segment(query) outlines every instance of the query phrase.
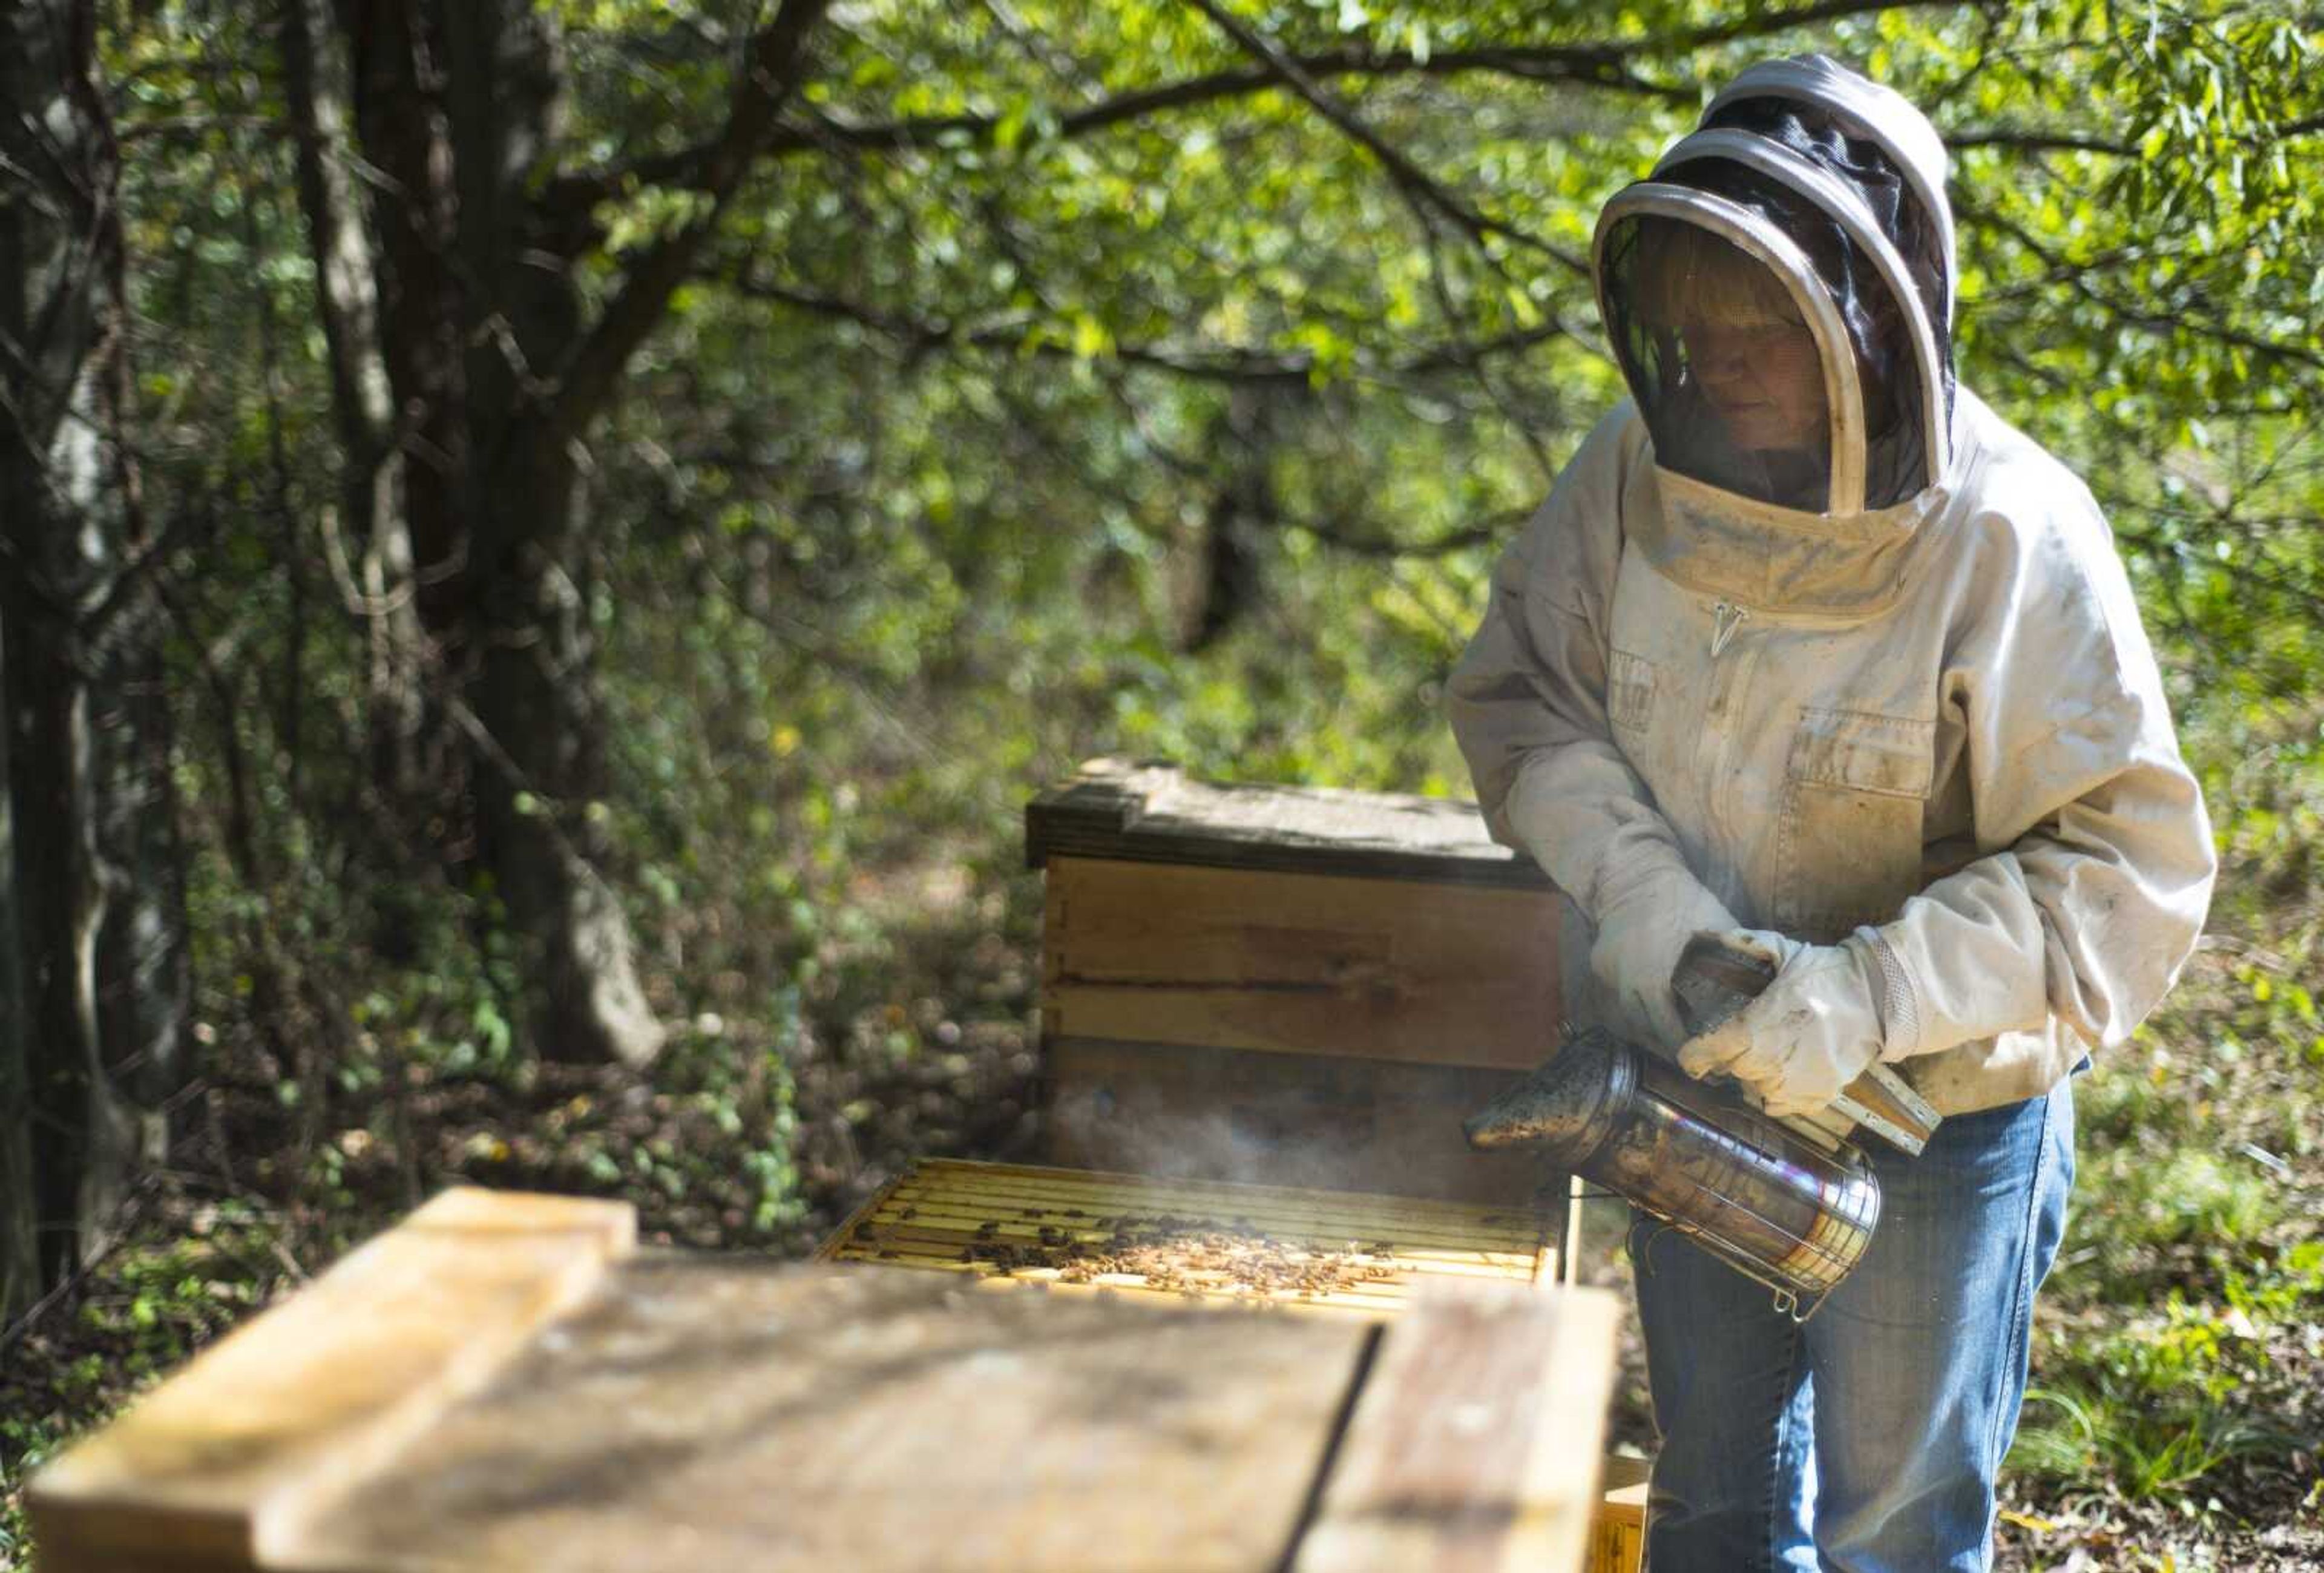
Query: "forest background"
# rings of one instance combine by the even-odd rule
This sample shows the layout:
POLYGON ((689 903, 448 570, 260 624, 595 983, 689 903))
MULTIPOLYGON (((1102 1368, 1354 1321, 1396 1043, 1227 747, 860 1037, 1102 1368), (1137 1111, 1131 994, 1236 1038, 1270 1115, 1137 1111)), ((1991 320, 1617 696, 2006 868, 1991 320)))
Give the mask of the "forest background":
MULTIPOLYGON (((0 24, 0 1566, 23 1557, 23 1474, 198 1346, 453 1179, 631 1197, 658 1239, 789 1255, 917 1152, 1026 1153, 1038 1139, 1032 990, 1039 894, 1019 853, 1024 800, 1093 754, 1160 755, 1216 778, 1464 794, 1437 687, 1477 616, 1493 558, 1619 384, 1599 338, 1586 263, 1592 217, 1753 58, 1828 50, 1923 105, 1953 147, 1963 381, 2087 477, 2111 515, 2210 802, 2224 866, 2211 930, 2173 1001, 2085 1083, 2078 1214, 2043 1309, 2002 1535, 2008 1567, 2324 1566, 2324 1023, 2310 989, 2324 924, 2324 14, 2291 4, 1517 4, 1513 0, 17 0, 0 24)), ((1618 1426, 1647 1441, 1634 1390, 1618 1426)))

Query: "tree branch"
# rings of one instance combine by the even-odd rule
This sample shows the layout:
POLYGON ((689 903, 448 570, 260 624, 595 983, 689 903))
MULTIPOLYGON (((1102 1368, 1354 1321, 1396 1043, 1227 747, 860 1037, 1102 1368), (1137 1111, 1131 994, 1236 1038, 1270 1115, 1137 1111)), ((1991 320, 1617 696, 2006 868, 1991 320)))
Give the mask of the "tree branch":
POLYGON ((1424 206, 1446 217, 1480 246, 1487 236, 1498 235, 1545 254, 1582 277, 1591 273, 1587 262, 1525 231, 1480 212, 1423 171, 1406 155, 1370 129, 1359 116, 1332 97, 1298 62, 1212 0, 1192 0, 1192 4, 1245 51, 1255 57, 1337 130, 1377 158, 1394 181, 1424 206))
POLYGON ((2137 157, 2140 152, 2135 145, 2101 138, 2048 132, 1996 127, 1966 130, 1945 134, 1943 140, 1949 152, 1981 147, 2015 152, 2087 152, 2121 157, 2137 157))
MULTIPOLYGON (((829 319, 851 321, 891 338, 916 352, 968 348, 1025 354, 1026 320, 1019 318, 972 328, 946 321, 918 319, 743 274, 727 282, 740 294, 829 319)), ((1150 346, 1117 343, 1110 353, 1118 361, 1197 381, 1225 384, 1308 383, 1314 365, 1314 356, 1303 352, 1275 355, 1240 349, 1203 356, 1150 346)), ((1421 375, 1469 366, 1476 358, 1517 354, 1564 334, 1555 324, 1546 324, 1468 345, 1434 347, 1406 360, 1381 363, 1364 369, 1380 378, 1421 375)), ((1058 358, 1079 358, 1070 347, 1044 339, 1028 352, 1058 358)))
MULTIPOLYGON (((1820 4, 1772 11, 1664 37, 1588 41, 1567 44, 1505 45, 1416 54, 1408 49, 1381 51, 1360 45, 1286 55, 1287 60, 1317 82, 1343 77, 1449 76, 1482 72, 1620 92, 1690 108, 1702 102, 1699 84, 1655 81, 1637 73, 1635 61, 1643 55, 1671 56, 1852 15, 1929 7, 1943 0, 1828 0, 1820 4)), ((838 145, 862 152, 902 151, 950 142, 990 143, 1002 120, 1001 116, 968 114, 863 123, 823 117, 815 127, 773 126, 758 152, 785 156, 838 145)), ((1216 70, 1129 92, 1052 116, 1059 140, 1084 136, 1161 113, 1269 90, 1283 79, 1265 66, 1216 70)), ((706 189, 705 182, 723 138, 560 177, 549 188, 552 203, 586 205, 621 192, 632 182, 706 189)))
POLYGON ((2270 340, 2236 328, 2214 317, 2148 310, 2102 293, 2089 282, 2087 264, 2073 264, 2020 224, 1990 208, 1965 204, 1960 210, 1963 219, 1986 224, 2006 235, 2030 252, 2083 300, 2122 320, 2159 332, 2190 331, 2220 343, 2288 360, 2311 368, 2324 369, 2324 355, 2297 344, 2270 340))
MULTIPOLYGON (((1584 279, 1593 276, 1589 262, 1505 222, 1486 216, 1448 190, 1370 128, 1355 112, 1336 100, 1281 50, 1224 10, 1216 0, 1191 0, 1194 5, 1242 48, 1258 58, 1331 125, 1379 160, 1418 224, 1429 254, 1432 282, 1448 326, 1460 349, 1470 350, 1460 313, 1447 288, 1436 230, 1436 218, 1446 218, 1463 235, 1516 294, 1521 288, 1484 243, 1496 234, 1543 254, 1584 279)), ((1517 430, 1547 479, 1555 474, 1544 441, 1521 411, 1509 406, 1484 367, 1471 354, 1465 356, 1482 388, 1517 430)))
MULTIPOLYGON (((1480 71, 1497 72, 1538 82, 1563 82, 1639 94, 1689 106, 1700 100, 1692 86, 1652 84, 1630 74, 1618 60, 1601 61, 1593 45, 1570 49, 1515 47, 1436 52, 1423 60, 1405 50, 1381 53, 1353 48, 1298 56, 1300 67, 1319 78, 1418 75, 1450 76, 1480 71)), ((779 157, 840 147, 857 152, 898 152, 955 142, 989 143, 1001 122, 1000 116, 965 114, 912 117, 889 122, 855 122, 819 116, 812 126, 785 125, 771 130, 760 152, 779 157)), ((1263 92, 1280 85, 1276 73, 1263 67, 1218 70, 1125 93, 1053 116, 1056 140, 1071 140, 1141 120, 1152 115, 1263 92)), ((549 201, 566 205, 595 203, 636 184, 701 188, 715 142, 699 143, 559 177, 550 185, 549 201)))
POLYGON ((724 131, 707 151, 700 187, 711 199, 708 208, 653 245, 632 270, 596 325, 559 370, 553 424, 560 439, 581 434, 604 403, 632 355, 661 320, 673 292, 686 280, 805 71, 807 39, 831 0, 783 0, 774 20, 754 38, 724 131))
POLYGON ((1273 520, 1278 526, 1303 531, 1328 547, 1355 555, 1380 559, 1438 558, 1499 541, 1512 524, 1521 523, 1531 516, 1532 508, 1519 508, 1502 512, 1425 541, 1399 541, 1385 532, 1375 530, 1353 531, 1310 519, 1277 514, 1273 520))

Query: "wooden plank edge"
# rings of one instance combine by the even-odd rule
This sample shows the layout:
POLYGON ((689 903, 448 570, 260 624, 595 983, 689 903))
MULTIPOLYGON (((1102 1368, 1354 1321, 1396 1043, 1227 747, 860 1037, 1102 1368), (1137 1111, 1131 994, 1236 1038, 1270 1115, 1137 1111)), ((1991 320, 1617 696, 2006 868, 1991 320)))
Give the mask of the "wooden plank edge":
POLYGON ((353 1252, 293 1295, 234 1330, 105 1427, 42 1468, 27 1485, 26 1504, 45 1573, 98 1573, 152 1563, 212 1570, 261 1568, 284 1557, 306 1517, 370 1473, 457 1399, 483 1385, 539 1330, 595 1288, 607 1268, 636 1248, 635 1209, 622 1202, 453 1187, 353 1252), (400 1336, 388 1319, 361 1314, 374 1307, 380 1278, 453 1267, 464 1256, 492 1264, 517 1310, 500 1327, 467 1327, 425 1377, 329 1409, 329 1373, 365 1368, 361 1335, 400 1336), (266 1422, 235 1436, 231 1417, 255 1415, 266 1422), (300 1403, 312 1403, 309 1430, 290 1423, 300 1403), (546 1259, 529 1272, 520 1239, 546 1259), (353 1338, 330 1337, 342 1321, 353 1323, 353 1338))
MULTIPOLYGON (((1022 1221, 1109 1235, 1126 1219, 1175 1218, 1195 1228, 1232 1234, 1241 1226, 1272 1236, 1288 1232, 1342 1243, 1351 1239, 1443 1246, 1531 1257, 1557 1240, 1555 1217, 1543 1215, 1520 1226, 1373 1210, 1332 1213, 1302 1210, 1285 1203, 1265 1200, 1227 1208, 1213 1199, 1187 1196, 1145 1198, 1127 1205, 1118 1197, 907 1181, 899 1185, 881 1208, 972 1211, 997 1222, 1022 1221)), ((1489 1216, 1524 1217, 1513 1208, 1489 1216)))
POLYGON ((1364 1192, 1311 1193, 1308 1198, 1229 1191, 1204 1193, 1190 1184, 1158 1179, 1141 1186, 1073 1188, 1048 1181, 939 1172, 907 1175, 881 1204, 983 1208, 1014 1216, 1044 1215, 1044 1221, 1072 1222, 1093 1228, 1095 1219, 1188 1217, 1225 1226, 1239 1219, 1294 1222, 1318 1229, 1370 1232, 1374 1237, 1397 1230, 1457 1237, 1466 1243, 1498 1242, 1499 1248, 1529 1253, 1557 1232, 1554 1214, 1535 1204, 1457 1203, 1467 1211, 1447 1213, 1398 1204, 1401 1198, 1364 1192))
MULTIPOLYGON (((1463 1241, 1436 1241, 1370 1228, 1362 1232, 1302 1229, 1295 1226, 1255 1225, 1249 1231, 1198 1223, 1196 1227, 1173 1235, 1132 1235, 1129 1248, 1161 1246, 1176 1238, 1214 1234, 1320 1256, 1357 1257, 1368 1262, 1415 1269, 1443 1265, 1459 1270, 1488 1268, 1501 1275, 1529 1282, 1540 1272, 1545 1255, 1554 1261, 1554 1246, 1511 1251, 1463 1241)), ((906 1239, 954 1240, 964 1245, 985 1243, 1056 1248, 1111 1246, 1117 1237, 1113 1231, 1022 1219, 923 1198, 918 1203, 877 1213, 858 1224, 848 1237, 829 1245, 831 1253, 855 1245, 906 1239)), ((829 1254, 819 1251, 816 1260, 829 1260, 829 1254)))
MULTIPOLYGON (((1348 1256, 1406 1267, 1489 1268, 1513 1278, 1530 1282, 1556 1254, 1554 1246, 1510 1250, 1467 1242, 1440 1243, 1404 1234, 1390 1239, 1379 1230, 1330 1232, 1270 1225, 1242 1231, 1222 1227, 1198 1228, 1186 1234, 1216 1234, 1318 1255, 1348 1256)), ((830 1245, 833 1252, 855 1245, 925 1235, 956 1240, 964 1245, 990 1242, 1056 1248, 1113 1245, 1113 1231, 1019 1219, 924 1199, 918 1203, 877 1213, 859 1223, 850 1235, 830 1245)), ((1130 1248, 1162 1245, 1176 1235, 1131 1236, 1130 1248)))
POLYGON ((1118 1171, 1004 1163, 957 1159, 925 1159, 909 1172, 921 1175, 947 1170, 978 1175, 1018 1177, 1036 1180, 1117 1183, 1126 1188, 1296 1198, 1315 1198, 1343 1205, 1357 1202, 1378 1205, 1382 1212, 1426 1213, 1449 1218, 1462 1215, 1508 1219, 1524 1230, 1542 1226, 1540 1211, 1527 1204, 1506 1204, 1319 1187, 1296 1187, 1259 1181, 1219 1180, 1192 1177, 1157 1177, 1118 1171))
POLYGON ((1500 855, 1400 851, 1361 844, 1285 840, 1225 834, 1159 831, 1111 835, 1088 826, 1039 822, 1028 807, 1026 867, 1043 870, 1054 860, 1067 858, 1433 884, 1461 888, 1550 893, 1556 887, 1531 859, 1503 848, 1500 855))
POLYGON ((1567 1289, 1548 1294, 1481 1285, 1434 1285, 1417 1290, 1406 1312, 1382 1333, 1382 1348, 1346 1418, 1317 1512, 1282 1562, 1286 1573, 1446 1567, 1509 1573, 1579 1568, 1600 1504, 1600 1444, 1614 1378, 1618 1301, 1604 1290, 1567 1289), (1512 1356, 1533 1367, 1526 1423, 1510 1431, 1487 1420, 1517 1388, 1496 1379, 1486 1392, 1462 1389, 1512 1356), (1441 1358, 1462 1343, 1473 1343, 1487 1322, 1500 1358, 1484 1361, 1485 1371, 1441 1358), (1469 1470, 1428 1445, 1427 1428, 1478 1450, 1490 1467, 1469 1470))
POLYGON ((839 1250, 846 1245, 858 1228, 887 1204, 898 1189, 916 1170, 909 1167, 884 1182, 856 1208, 819 1244, 810 1260, 819 1263, 836 1260, 839 1250))

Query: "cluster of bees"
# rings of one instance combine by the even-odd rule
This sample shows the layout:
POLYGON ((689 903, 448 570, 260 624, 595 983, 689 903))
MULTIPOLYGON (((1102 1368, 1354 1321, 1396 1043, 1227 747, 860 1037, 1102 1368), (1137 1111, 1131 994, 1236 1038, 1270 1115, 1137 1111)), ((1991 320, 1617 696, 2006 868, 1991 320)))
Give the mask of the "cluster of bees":
MULTIPOLYGON (((1034 1241, 1001 1240, 999 1221, 987 1220, 960 1254, 964 1262, 987 1264, 1000 1276, 1034 1271, 1065 1282, 1084 1283, 1118 1278, 1138 1278, 1146 1288, 1197 1294, 1249 1293, 1309 1298, 1398 1277, 1391 1246, 1382 1242, 1367 1246, 1352 1240, 1345 1250, 1320 1250, 1269 1238, 1240 1219, 1225 1229, 1204 1220, 1163 1216, 1097 1217, 1084 1229, 1038 1222, 1034 1241)), ((1045 1215, 1028 1208, 1025 1217, 1038 1221, 1045 1215)))

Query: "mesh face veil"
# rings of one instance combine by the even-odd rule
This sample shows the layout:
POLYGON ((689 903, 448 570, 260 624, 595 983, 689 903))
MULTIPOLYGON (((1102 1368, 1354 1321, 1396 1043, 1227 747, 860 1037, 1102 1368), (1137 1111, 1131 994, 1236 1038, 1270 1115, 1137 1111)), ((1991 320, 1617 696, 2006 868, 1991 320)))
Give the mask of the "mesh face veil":
POLYGON ((1764 63, 1746 72, 1713 104, 1701 128, 1671 148, 1650 178, 1618 192, 1600 215, 1594 248, 1600 313, 1665 469, 1756 502, 1834 516, 1902 504, 1942 478, 1950 458, 1951 219, 1942 195, 1942 149, 1929 124, 1898 97, 1818 56, 1764 63))

